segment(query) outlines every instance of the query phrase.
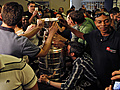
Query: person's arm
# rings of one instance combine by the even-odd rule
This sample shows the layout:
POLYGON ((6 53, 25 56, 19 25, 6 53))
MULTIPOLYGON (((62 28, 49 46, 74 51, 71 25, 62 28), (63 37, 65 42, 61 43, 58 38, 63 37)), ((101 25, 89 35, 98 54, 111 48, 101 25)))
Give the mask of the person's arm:
POLYGON ((79 67, 78 63, 76 63, 77 65, 73 67, 74 71, 73 69, 72 72, 69 77, 69 79, 66 79, 68 80, 64 83, 60 83, 47 80, 49 79, 44 75, 41 75, 39 79, 40 82, 43 82, 47 84, 48 81, 50 85, 60 89, 65 89, 65 90, 69 88, 72 89, 75 85, 79 78, 80 79, 82 77, 83 73, 83 69, 79 67))
POLYGON ((55 87, 61 89, 61 83, 50 81, 50 85, 55 87))
POLYGON ((55 87, 61 89, 61 83, 50 81, 45 75, 41 75, 39 79, 40 82, 45 83, 48 85, 54 86, 55 87))
POLYGON ((61 27, 57 24, 59 31, 62 32, 66 29, 65 28, 64 26, 61 27))
POLYGON ((40 51, 38 55, 35 57, 39 57, 47 55, 48 52, 51 46, 52 40, 52 39, 54 35, 57 31, 58 29, 56 23, 53 23, 52 26, 49 31, 49 34, 46 41, 45 42, 44 46, 43 47, 40 51))
POLYGON ((76 35, 74 36, 78 36, 76 37, 83 39, 84 41, 84 39, 83 35, 85 34, 69 26, 67 26, 68 29, 76 35))
POLYGON ((53 40, 56 41, 61 41, 66 42, 64 41, 69 41, 69 40, 58 34, 55 34, 53 40))
POLYGON ((38 12, 39 11, 34 11, 32 15, 29 20, 30 25, 32 21, 36 14, 37 16, 38 12))
POLYGON ((36 26, 31 24, 32 25, 28 26, 27 30, 23 33, 25 34, 21 34, 18 36, 24 36, 30 39, 32 37, 36 34, 38 34, 36 33, 44 27, 44 21, 42 20, 37 20, 37 28, 36 26))
POLYGON ((73 28, 67 24, 66 20, 62 19, 60 19, 60 23, 66 27, 68 28, 66 29, 68 29, 72 32, 78 37, 82 39, 84 39, 83 35, 85 34, 73 28))

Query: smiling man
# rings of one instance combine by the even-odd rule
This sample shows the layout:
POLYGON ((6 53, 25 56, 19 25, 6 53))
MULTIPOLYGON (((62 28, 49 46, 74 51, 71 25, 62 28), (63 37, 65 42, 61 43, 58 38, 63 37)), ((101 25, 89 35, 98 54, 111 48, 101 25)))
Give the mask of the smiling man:
POLYGON ((104 12, 98 11, 100 12, 95 13, 95 24, 98 29, 91 32, 87 34, 85 34, 79 31, 72 28, 68 25, 67 24, 67 23, 63 25, 66 25, 67 27, 68 28, 78 37, 83 39, 86 40, 89 45, 90 45, 91 53, 93 60, 94 66, 97 73, 97 76, 99 80, 101 85, 100 85, 102 90, 105 89, 106 86, 110 86, 109 85, 111 82, 110 78, 112 77, 111 74, 113 71, 118 70, 120 69, 120 33, 116 31, 110 26, 111 24, 111 20, 108 12, 104 12))

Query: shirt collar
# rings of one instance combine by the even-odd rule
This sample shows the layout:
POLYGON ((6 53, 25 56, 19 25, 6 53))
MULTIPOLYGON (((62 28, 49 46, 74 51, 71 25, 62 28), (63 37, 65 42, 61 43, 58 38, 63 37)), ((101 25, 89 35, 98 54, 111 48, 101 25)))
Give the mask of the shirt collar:
POLYGON ((76 58, 72 64, 74 65, 80 58, 79 56, 78 58, 76 58))
POLYGON ((6 31, 14 32, 14 29, 1 26, 0 25, 0 29, 6 31))
POLYGON ((0 55, 0 69, 4 68, 5 67, 4 62, 2 55, 0 55))

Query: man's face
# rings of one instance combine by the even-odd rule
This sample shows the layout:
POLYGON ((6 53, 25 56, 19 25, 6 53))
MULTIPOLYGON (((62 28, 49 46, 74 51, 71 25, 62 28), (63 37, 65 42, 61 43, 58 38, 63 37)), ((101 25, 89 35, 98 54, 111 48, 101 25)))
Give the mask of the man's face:
POLYGON ((24 17, 23 15, 22 20, 23 29, 24 28, 28 28, 26 27, 30 24, 29 23, 28 17, 24 17))
POLYGON ((29 12, 32 13, 34 12, 35 8, 35 4, 31 3, 30 4, 28 7, 29 12))
POLYGON ((62 8, 59 8, 59 12, 62 13, 63 12, 62 8))
POLYGON ((120 13, 118 13, 117 20, 118 24, 120 21, 120 13))
POLYGON ((118 13, 114 15, 114 20, 117 21, 117 19, 118 13))
POLYGON ((0 6, 0 12, 1 14, 1 9, 2 9, 0 6))
POLYGON ((71 16, 70 18, 68 13, 67 20, 68 25, 71 25, 72 23, 72 21, 71 16))
POLYGON ((111 23, 110 24, 110 20, 109 16, 102 15, 100 16, 95 18, 95 23, 96 27, 100 30, 101 33, 105 33, 108 32, 109 28, 111 23))
POLYGON ((120 16, 117 17, 117 22, 120 22, 120 16))
POLYGON ((70 54, 70 50, 71 46, 69 44, 67 47, 67 52, 68 56, 72 56, 70 54))
POLYGON ((56 14, 56 18, 61 18, 63 17, 59 14, 56 14))

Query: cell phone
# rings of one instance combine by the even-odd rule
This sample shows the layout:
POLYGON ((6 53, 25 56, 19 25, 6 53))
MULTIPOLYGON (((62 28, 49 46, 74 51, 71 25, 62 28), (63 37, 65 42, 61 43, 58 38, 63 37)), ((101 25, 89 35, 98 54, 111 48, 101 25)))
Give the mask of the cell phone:
POLYGON ((35 11, 38 11, 38 7, 35 7, 35 11))
POLYGON ((115 80, 117 81, 113 81, 113 90, 120 90, 120 80, 115 80))

